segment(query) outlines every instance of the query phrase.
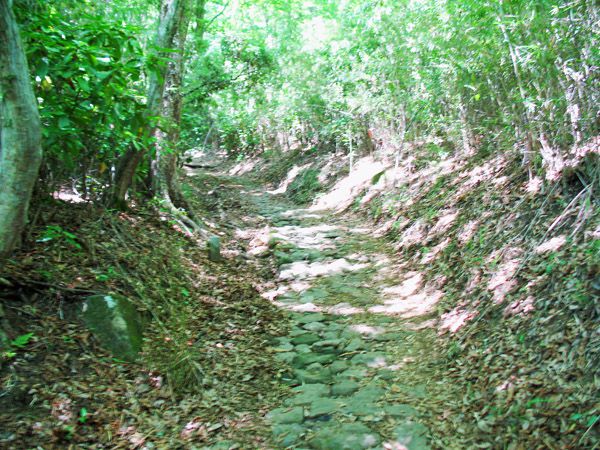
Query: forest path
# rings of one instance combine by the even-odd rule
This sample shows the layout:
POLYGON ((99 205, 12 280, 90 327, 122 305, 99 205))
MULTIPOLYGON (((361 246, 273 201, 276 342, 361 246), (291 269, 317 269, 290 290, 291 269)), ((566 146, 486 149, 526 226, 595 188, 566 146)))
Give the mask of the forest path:
MULTIPOLYGON (((282 375, 281 382, 291 387, 290 397, 267 415, 278 448, 353 449, 405 449, 416 450, 429 448, 427 423, 443 413, 437 393, 448 389, 442 378, 435 376, 436 336, 426 319, 438 297, 436 292, 421 292, 421 275, 408 269, 384 237, 376 236, 366 220, 349 215, 337 215, 330 211, 292 210, 282 198, 255 189, 248 192, 257 211, 267 222, 268 245, 274 253, 278 269, 276 282, 262 295, 290 312, 290 333, 272 344, 278 358, 291 368, 282 375)), ((263 249, 267 239, 263 236, 263 249)))

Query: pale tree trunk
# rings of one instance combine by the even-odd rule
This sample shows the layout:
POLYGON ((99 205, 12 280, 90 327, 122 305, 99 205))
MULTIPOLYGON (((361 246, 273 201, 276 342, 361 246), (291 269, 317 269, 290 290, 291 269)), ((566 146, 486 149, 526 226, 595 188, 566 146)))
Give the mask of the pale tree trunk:
POLYGON ((514 74, 519 92, 520 98, 524 106, 524 114, 523 118, 526 137, 522 163, 528 170, 529 177, 531 180, 531 156, 533 152, 533 144, 534 140, 532 127, 533 123, 533 118, 526 104, 527 96, 519 67, 517 51, 511 39, 507 29, 503 21, 505 17, 501 1, 498 6, 499 10, 498 23, 508 48, 514 74))
POLYGON ((32 87, 26 58, 12 7, 12 0, 0 0, 0 260, 8 255, 21 243, 21 236, 27 220, 29 203, 42 159, 41 140, 41 127, 37 103, 32 87))
MULTIPOLYGON (((181 190, 177 172, 179 157, 178 145, 180 136, 180 127, 183 98, 181 94, 185 69, 185 47, 192 10, 191 0, 184 0, 181 4, 177 20, 179 24, 173 40, 173 46, 177 51, 171 55, 167 70, 161 108, 161 116, 164 120, 166 126, 155 129, 155 154, 152 162, 153 184, 155 195, 163 202, 163 206, 169 209, 174 218, 189 231, 204 234, 203 228, 198 225, 181 190)), ((199 0, 196 10, 197 19, 200 23, 203 18, 205 0, 199 0)), ((203 31, 203 26, 198 32, 201 39, 203 31)))
MULTIPOLYGON (((154 45, 158 50, 156 57, 161 60, 167 56, 164 50, 173 47, 175 36, 179 30, 182 16, 181 12, 190 0, 163 0, 160 15, 157 34, 154 45)), ((126 205, 126 195, 132 183, 136 169, 146 153, 146 150, 138 150, 132 147, 119 159, 112 201, 115 206, 122 208, 126 205)), ((150 118, 158 117, 161 113, 164 90, 168 66, 160 63, 150 74, 145 117, 150 118)), ((147 136, 153 135, 156 129, 156 124, 152 124, 143 132, 147 136)))

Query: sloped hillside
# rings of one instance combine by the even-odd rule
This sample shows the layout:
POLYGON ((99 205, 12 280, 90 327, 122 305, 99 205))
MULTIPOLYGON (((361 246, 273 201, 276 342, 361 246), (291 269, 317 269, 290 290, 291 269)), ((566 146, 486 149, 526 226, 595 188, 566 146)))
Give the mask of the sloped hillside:
MULTIPOLYGON (((411 156, 396 165, 392 159, 377 153, 358 159, 350 174, 342 155, 306 159, 302 170, 313 170, 318 176, 337 168, 337 180, 320 186, 322 193, 314 195, 310 210, 335 209, 342 215, 352 212, 371 216, 374 233, 387 236, 402 260, 403 280, 383 304, 372 307, 374 312, 408 320, 412 327, 435 327, 444 344, 438 356, 448 374, 448 382, 461 386, 465 398, 445 404, 447 411, 437 423, 440 433, 478 433, 482 447, 507 448, 592 448, 598 437, 597 425, 599 414, 597 378, 600 352, 600 335, 598 327, 600 288, 600 215, 598 211, 599 147, 597 137, 570 157, 560 172, 541 177, 529 175, 516 156, 481 152, 451 156, 431 152, 430 146, 413 146, 411 156)), ((286 179, 280 188, 294 199, 293 180, 286 179)))

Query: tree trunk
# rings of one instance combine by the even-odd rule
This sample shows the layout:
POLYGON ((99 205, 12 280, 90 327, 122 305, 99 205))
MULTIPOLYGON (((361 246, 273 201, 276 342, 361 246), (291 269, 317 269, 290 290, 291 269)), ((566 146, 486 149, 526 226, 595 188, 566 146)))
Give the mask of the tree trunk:
POLYGON ((42 159, 41 140, 41 127, 37 103, 31 84, 28 66, 12 7, 12 0, 0 0, 0 259, 9 255, 21 243, 21 236, 26 223, 29 204, 42 159))
MULTIPOLYGON (((155 194, 171 212, 189 231, 203 233, 202 229, 196 222, 192 212, 181 190, 177 172, 179 157, 178 145, 180 136, 180 127, 183 99, 181 92, 185 70, 185 47, 192 11, 192 6, 190 0, 183 0, 177 20, 179 24, 173 40, 173 45, 176 50, 171 56, 167 71, 161 109, 161 117, 165 120, 166 126, 155 130, 155 154, 152 162, 153 184, 155 194)), ((198 21, 203 20, 205 0, 199 0, 196 11, 198 21)), ((200 39, 203 31, 203 25, 199 32, 200 39)))
MULTIPOLYGON (((173 47, 175 36, 180 28, 182 12, 189 0, 163 0, 156 39, 154 45, 157 50, 155 67, 150 74, 145 117, 150 121, 161 115, 163 97, 167 75, 168 65, 159 63, 169 56, 164 49, 168 49, 173 47)), ((112 200, 113 205, 121 208, 126 205, 126 194, 132 183, 136 168, 142 160, 146 152, 132 147, 119 159, 115 180, 115 187, 112 200)), ((144 131, 144 136, 152 136, 157 128, 157 123, 151 122, 144 131)))

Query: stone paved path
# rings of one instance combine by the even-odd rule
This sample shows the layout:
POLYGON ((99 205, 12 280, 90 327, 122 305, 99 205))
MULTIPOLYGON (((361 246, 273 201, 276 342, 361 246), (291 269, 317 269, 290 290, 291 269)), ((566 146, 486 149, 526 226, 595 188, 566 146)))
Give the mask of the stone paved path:
POLYGON ((276 288, 264 295, 280 306, 290 311, 291 332, 273 343, 278 358, 290 367, 280 381, 290 386, 292 394, 281 407, 270 411, 267 417, 272 424, 272 431, 279 448, 344 449, 428 449, 427 429, 421 422, 418 406, 428 397, 427 380, 411 377, 411 365, 433 340, 433 331, 414 331, 435 302, 436 292, 420 292, 421 282, 419 275, 403 269, 402 261, 389 252, 389 243, 371 236, 372 230, 362 228, 359 221, 335 216, 327 213, 302 210, 286 211, 272 207, 265 213, 272 222, 269 246, 274 249, 279 268, 279 278, 276 288))

